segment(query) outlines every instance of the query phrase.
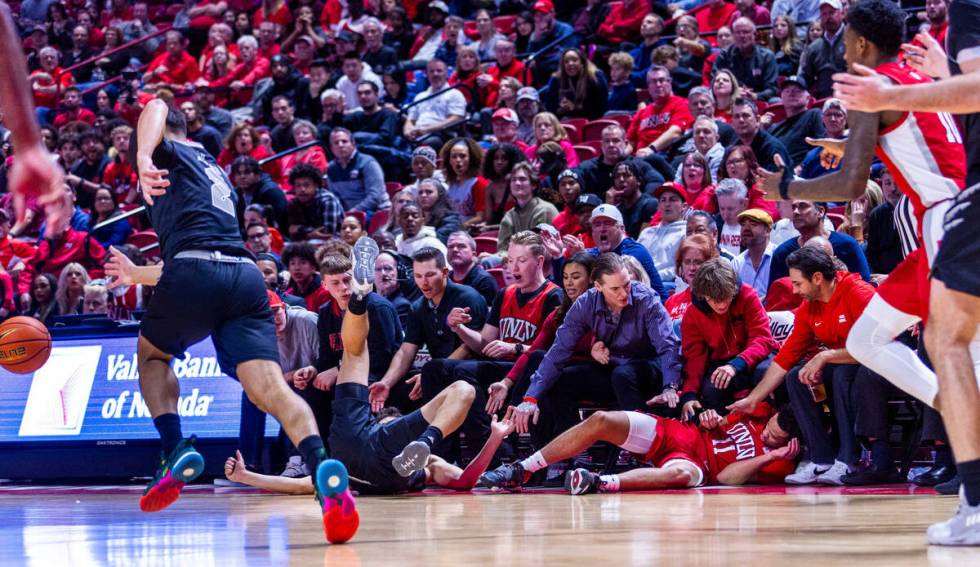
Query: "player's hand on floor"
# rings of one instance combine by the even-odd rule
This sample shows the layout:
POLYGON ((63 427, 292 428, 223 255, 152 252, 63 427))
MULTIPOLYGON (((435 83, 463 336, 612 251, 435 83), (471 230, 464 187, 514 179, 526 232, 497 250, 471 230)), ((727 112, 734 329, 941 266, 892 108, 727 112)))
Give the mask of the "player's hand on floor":
POLYGON ((390 393, 390 389, 388 385, 382 381, 378 381, 368 386, 369 401, 373 413, 379 413, 384 406, 390 393))
POLYGON ((227 459, 224 468, 224 473, 227 479, 236 482, 242 482, 242 479, 246 470, 245 467, 244 460, 239 450, 236 450, 236 455, 227 459))
POLYGON ((109 246, 110 255, 104 266, 105 275, 111 279, 107 286, 110 290, 123 285, 128 286, 133 284, 133 272, 136 266, 126 255, 113 246, 109 246))
POLYGON ((421 375, 417 374, 407 379, 406 383, 412 385, 412 388, 409 394, 409 399, 414 401, 422 399, 422 392, 421 375))
POLYGON ((507 384, 503 381, 499 381, 490 385, 488 389, 488 400, 485 409, 488 414, 496 414, 505 404, 509 390, 507 384))
POLYGON ((770 453, 774 458, 782 460, 787 460, 791 461, 796 459, 800 451, 800 444, 798 438, 792 438, 786 446, 780 448, 772 451, 770 453))

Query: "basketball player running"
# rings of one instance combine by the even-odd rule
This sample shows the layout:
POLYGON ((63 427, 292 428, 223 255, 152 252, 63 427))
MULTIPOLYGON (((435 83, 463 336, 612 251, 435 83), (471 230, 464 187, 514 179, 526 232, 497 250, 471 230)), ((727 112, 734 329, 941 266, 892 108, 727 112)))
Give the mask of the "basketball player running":
MULTIPOLYGON (((925 330, 925 341, 936 370, 944 420, 957 461, 957 469, 962 481, 961 504, 953 519, 929 527, 929 543, 944 545, 980 545, 980 390, 975 379, 980 352, 978 340, 980 325, 980 240, 975 222, 980 218, 980 95, 980 0, 953 0, 949 7, 948 58, 939 45, 926 34, 920 34, 919 39, 925 47, 904 45, 909 62, 931 75, 945 78, 939 82, 910 85, 895 85, 882 81, 878 73, 866 67, 855 67, 857 75, 835 75, 835 92, 850 109, 871 112, 885 111, 974 113, 964 117, 968 158, 967 189, 956 196, 945 218, 942 245, 933 265, 929 304, 930 318, 925 330)), ((936 381, 936 376, 919 374, 918 379, 936 381)))
MULTIPOLYGON (((62 232, 72 215, 72 206, 64 189, 64 175, 41 141, 35 115, 31 89, 27 80, 28 74, 24 58, 20 56, 9 57, 0 68, 0 104, 2 108, 4 125, 10 129, 15 156, 9 176, 9 186, 13 196, 17 222, 25 220, 26 203, 29 198, 36 198, 47 214, 46 236, 51 237, 62 232)), ((3 53, 22 54, 20 38, 16 31, 8 6, 0 2, 0 49, 3 53)))
POLYGON ((359 521, 343 463, 328 458, 309 405, 287 387, 280 367, 273 320, 263 277, 241 241, 235 209, 236 197, 225 174, 201 145, 186 140, 186 124, 183 114, 156 98, 148 103, 139 118, 134 159, 151 223, 159 235, 164 265, 137 267, 115 248, 105 271, 115 278, 110 287, 137 284, 157 286, 141 325, 138 346, 140 389, 164 445, 159 469, 141 498, 140 507, 145 512, 160 511, 176 501, 184 485, 198 476, 204 468, 203 457, 193 448, 194 436, 184 440, 177 411, 179 385, 169 363, 209 335, 213 338, 221 371, 239 380, 248 396, 260 409, 275 416, 312 469, 316 497, 321 507, 326 538, 335 544, 347 541, 355 534, 359 521))
MULTIPOLYGON (((851 129, 845 147, 841 171, 812 180, 792 182, 787 189, 789 198, 828 200, 852 200, 864 193, 872 156, 875 152, 886 165, 900 189, 911 201, 917 224, 914 230, 920 245, 888 276, 848 334, 846 350, 862 364, 929 405, 936 407, 937 383, 935 376, 912 349, 894 339, 906 330, 926 318, 929 313, 929 269, 934 264, 943 234, 942 218, 965 183, 965 156, 958 129, 952 117, 944 112, 907 112, 883 111, 878 113, 850 112, 848 118, 851 129)), ((890 0, 861 0, 849 8, 844 34, 845 58, 852 70, 858 65, 874 67, 883 80, 900 85, 928 84, 932 81, 928 76, 896 62, 904 34, 905 12, 890 0)), ((760 171, 770 196, 778 189, 778 178, 760 171)))
MULTIPOLYGON (((768 404, 760 404, 753 415, 729 415, 723 418, 713 410, 703 411, 697 418, 700 425, 631 411, 600 411, 560 435, 546 446, 523 461, 501 466, 481 476, 481 483, 490 488, 512 490, 518 489, 538 470, 576 456, 598 441, 607 441, 641 457, 655 467, 634 469, 618 475, 597 475, 581 468, 566 472, 565 487, 573 495, 595 492, 633 491, 669 488, 687 488, 710 484, 740 485, 748 483, 778 484, 794 470, 796 457, 799 452, 799 428, 790 407, 774 413, 768 404)), ((507 415, 512 414, 516 408, 510 407, 507 415)))

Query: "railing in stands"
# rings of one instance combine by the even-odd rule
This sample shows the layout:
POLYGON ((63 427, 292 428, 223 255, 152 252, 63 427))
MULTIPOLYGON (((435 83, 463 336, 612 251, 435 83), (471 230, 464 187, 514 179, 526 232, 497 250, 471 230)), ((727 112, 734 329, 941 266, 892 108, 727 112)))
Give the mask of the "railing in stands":
POLYGON ((102 58, 110 56, 146 42, 151 39, 161 36, 171 29, 171 26, 167 25, 162 27, 155 32, 123 44, 108 51, 103 52, 65 68, 54 78, 57 86, 56 95, 60 100, 60 80, 61 75, 92 64, 102 58))
MULTIPOLYGON (((95 231, 118 222, 125 220, 142 213, 147 210, 145 206, 140 206, 130 210, 101 222, 90 229, 90 232, 95 231)), ((258 161, 260 166, 287 156, 319 144, 319 140, 313 140, 300 145, 269 156, 258 161)), ((140 250, 144 251, 152 248, 156 245, 151 245, 140 250)))

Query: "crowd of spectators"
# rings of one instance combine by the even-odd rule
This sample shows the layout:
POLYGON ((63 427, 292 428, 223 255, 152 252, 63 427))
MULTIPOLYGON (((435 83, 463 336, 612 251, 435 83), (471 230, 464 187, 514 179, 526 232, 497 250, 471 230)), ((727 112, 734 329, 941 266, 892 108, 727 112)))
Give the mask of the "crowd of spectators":
MULTIPOLYGON (((841 355, 848 329, 877 285, 909 250, 893 219, 909 207, 882 164, 873 166, 865 195, 850 203, 766 200, 756 168, 811 178, 833 171, 805 138, 845 138, 848 110, 831 96, 831 74, 844 70, 845 0, 687 0, 670 4, 648 0, 500 0, 225 0, 145 1, 23 0, 17 11, 42 137, 66 175, 76 209, 69 229, 45 240, 36 202, 24 219, 13 219, 9 195, 0 198, 0 317, 27 313, 52 326, 77 313, 127 319, 152 300, 152 289, 134 286, 107 291, 101 266, 111 245, 140 263, 158 261, 155 236, 144 214, 107 222, 141 205, 136 175, 127 156, 142 105, 156 96, 185 113, 189 138, 215 157, 235 187, 243 238, 281 304, 274 308, 286 379, 311 403, 321 425, 329 423, 330 397, 341 357, 340 322, 350 294, 350 247, 361 235, 373 236, 384 251, 377 264, 376 292, 369 297, 372 405, 409 411, 458 379, 476 385, 477 397, 462 429, 469 447, 480 447, 494 413, 513 405, 535 413, 533 443, 545 442, 576 422, 581 400, 687 418, 702 409, 725 410, 738 399, 787 401, 801 416, 808 455, 791 482, 893 482, 898 474, 887 445, 887 391, 880 378, 841 355), (820 419, 824 403, 835 418, 829 427, 820 419), (862 444, 872 457, 861 467, 862 444)), ((946 0, 927 0, 925 12, 908 27, 942 37, 946 29, 946 0)), ((940 425, 930 434, 937 442, 937 467, 951 464, 940 425)), ((436 451, 456 460, 470 458, 452 436, 436 451)), ((257 464, 256 444, 242 441, 247 464, 257 464)), ((15 159, 2 130, 7 167, 15 159)), ((517 449, 505 442, 498 459, 517 449)))

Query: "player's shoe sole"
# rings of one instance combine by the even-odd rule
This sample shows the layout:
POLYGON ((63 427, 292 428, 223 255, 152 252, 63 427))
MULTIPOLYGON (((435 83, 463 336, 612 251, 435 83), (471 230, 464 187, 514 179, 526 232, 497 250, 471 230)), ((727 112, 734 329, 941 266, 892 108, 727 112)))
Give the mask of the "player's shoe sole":
POLYGON ((564 481, 565 489, 572 495, 579 495, 597 492, 597 480, 596 475, 582 468, 578 468, 567 472, 564 481))
POLYGON ((165 509, 178 499, 184 486, 198 477, 204 471, 204 460, 201 454, 191 447, 192 439, 182 451, 175 450, 176 455, 173 455, 173 462, 166 461, 161 464, 162 468, 142 496, 139 503, 140 509, 145 512, 155 512, 165 509))
POLYGON ((349 485, 349 477, 345 466, 339 460, 327 459, 320 463, 315 473, 315 485, 317 498, 320 502, 323 515, 322 519, 326 538, 330 543, 338 544, 348 541, 355 535, 359 525, 359 517, 353 498, 348 489, 349 485))
POLYGON ((355 282, 361 286, 366 286, 373 285, 375 277, 375 264, 380 251, 376 242, 372 238, 365 236, 361 236, 356 242, 353 249, 353 278, 355 282))
POLYGON ((424 469, 430 455, 430 447, 421 441, 413 441, 406 446, 401 453, 392 459, 392 466, 399 475, 403 477, 409 477, 414 473, 424 469))

